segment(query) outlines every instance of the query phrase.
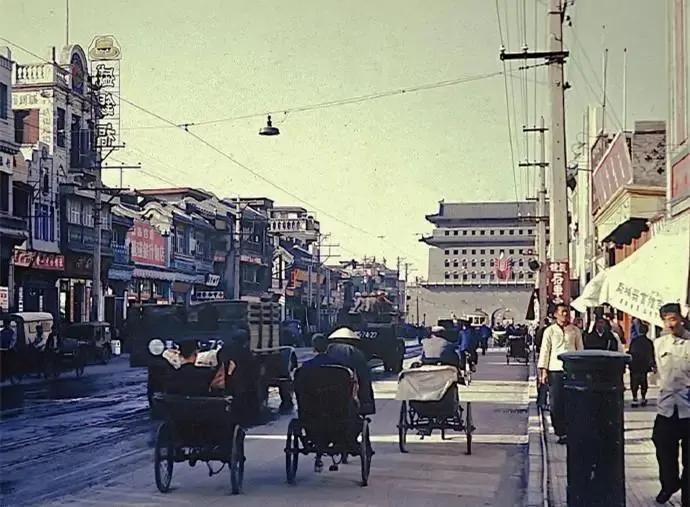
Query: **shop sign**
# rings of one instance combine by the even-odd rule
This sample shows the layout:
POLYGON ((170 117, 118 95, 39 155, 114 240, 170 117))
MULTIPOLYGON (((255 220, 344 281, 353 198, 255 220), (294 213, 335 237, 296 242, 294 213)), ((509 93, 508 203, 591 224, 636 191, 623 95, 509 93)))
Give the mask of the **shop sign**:
POLYGON ((209 287, 216 287, 219 285, 220 281, 220 275, 210 273, 206 275, 205 285, 209 287))
POLYGON ((0 310, 7 312, 9 311, 9 294, 8 287, 0 287, 0 310))
POLYGON ((551 262, 548 266, 547 291, 547 295, 549 302, 553 305, 565 303, 569 303, 570 297, 570 290, 569 267, 568 262, 551 262))
POLYGON ((263 265, 262 257, 246 255, 241 255, 240 258, 241 262, 251 263, 252 264, 263 265))
POLYGON ((59 271, 63 271, 65 266, 65 260, 64 256, 57 254, 40 252, 28 250, 14 250, 13 262, 16 267, 29 268, 44 270, 59 271))
POLYGON ((96 146, 100 148, 111 148, 120 144, 120 68, 121 50, 113 35, 95 37, 89 50, 89 54, 91 58, 91 74, 93 78, 97 98, 99 105, 99 114, 96 123, 96 146))
POLYGON ((128 236, 131 247, 131 255, 135 264, 163 267, 167 267, 167 245, 166 238, 161 234, 151 225, 145 221, 135 220, 133 229, 128 232, 128 236))
POLYGON ((92 256, 85 255, 67 256, 66 270, 69 274, 75 277, 80 277, 90 279, 93 274, 93 260, 92 256))
POLYGON ((224 299, 224 291, 214 291, 208 290, 210 291, 196 291, 194 297, 197 301, 201 301, 220 300, 224 299))
POLYGON ((593 211, 596 212, 606 205, 608 202, 621 187, 632 182, 633 178, 633 170, 625 134, 618 133, 608 148, 605 154, 596 166, 593 173, 592 204, 593 211))

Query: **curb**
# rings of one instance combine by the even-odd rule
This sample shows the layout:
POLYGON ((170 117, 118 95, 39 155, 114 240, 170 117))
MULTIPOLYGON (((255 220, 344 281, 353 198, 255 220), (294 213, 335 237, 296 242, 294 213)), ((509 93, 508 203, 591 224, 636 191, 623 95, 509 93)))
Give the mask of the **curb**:
POLYGON ((537 388, 536 373, 529 376, 528 433, 528 474, 525 507, 548 507, 550 504, 548 496, 548 465, 547 452, 544 437, 543 415, 537 404, 537 388))

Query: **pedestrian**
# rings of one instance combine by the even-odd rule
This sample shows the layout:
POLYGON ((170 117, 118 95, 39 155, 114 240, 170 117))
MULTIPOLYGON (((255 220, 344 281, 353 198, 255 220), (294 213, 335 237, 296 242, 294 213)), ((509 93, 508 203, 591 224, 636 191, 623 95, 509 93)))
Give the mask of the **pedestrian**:
POLYGON ((682 491, 682 507, 690 507, 690 476, 688 472, 688 456, 690 452, 690 333, 684 326, 679 303, 670 303, 662 306, 659 312, 668 333, 654 341, 655 357, 658 373, 659 393, 657 401, 657 412, 652 438, 656 448, 656 456, 658 461, 661 490, 655 499, 659 503, 666 503, 678 489, 682 491), (679 470, 679 448, 682 448, 682 475, 679 470))
POLYGON ((492 334, 491 330, 487 324, 485 323, 480 326, 479 332, 480 334, 480 344, 482 351, 482 355, 486 355, 486 352, 488 348, 488 344, 492 334))
POLYGON ((3 320, 3 327, 0 333, 0 349, 5 350, 14 350, 17 341, 17 337, 15 332, 12 328, 12 322, 8 319, 3 320))
POLYGON ((538 365, 540 383, 549 385, 550 408, 551 420, 555 433, 558 438, 558 443, 563 444, 567 443, 567 423, 565 410, 563 362, 557 357, 562 353, 583 350, 582 334, 579 329, 570 323, 570 316, 569 307, 565 304, 561 303, 556 305, 554 312, 555 322, 544 331, 538 365))
POLYGON ((361 339, 355 332, 348 328, 343 327, 336 330, 328 336, 329 343, 327 354, 335 363, 340 364, 349 368, 356 374, 358 385, 358 397, 360 404, 360 415, 374 415, 376 411, 371 374, 365 354, 361 351, 361 339))
POLYGON ((598 317, 595 322, 594 328, 591 332, 586 334, 584 338, 584 348, 588 350, 603 350, 623 352, 624 350, 621 342, 618 337, 616 337, 609 327, 609 322, 603 317, 598 317))
POLYGON ((648 372, 655 370, 654 346, 653 342, 647 337, 648 327, 644 322, 638 322, 636 326, 636 333, 632 336, 632 340, 629 349, 629 353, 632 358, 629 366, 630 374, 631 389, 633 398, 632 407, 638 407, 638 391, 641 391, 641 404, 643 407, 647 405, 646 395, 648 390, 648 372))

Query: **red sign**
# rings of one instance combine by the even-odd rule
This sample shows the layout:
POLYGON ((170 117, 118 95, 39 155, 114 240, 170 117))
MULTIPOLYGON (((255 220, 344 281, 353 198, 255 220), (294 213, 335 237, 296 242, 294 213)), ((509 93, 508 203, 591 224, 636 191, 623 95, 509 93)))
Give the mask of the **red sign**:
POLYGON ((671 173, 671 198, 674 199, 690 194, 690 155, 686 155, 679 160, 672 166, 671 173))
POLYGON ((564 303, 568 304, 570 300, 570 275, 568 262, 550 262, 548 266, 547 279, 547 295, 548 301, 554 305, 564 303))
POLYGON ((16 267, 40 269, 42 270, 63 271, 65 266, 64 256, 57 254, 23 250, 14 250, 13 262, 16 267))
POLYGON ((150 265, 162 267, 167 267, 167 245, 166 238, 161 235, 156 229, 147 222, 136 220, 134 224, 134 228, 127 234, 130 242, 132 259, 137 264, 150 265))
POLYGON ((512 258, 499 258, 495 260, 495 273, 497 278, 502 280, 506 280, 510 279, 512 271, 513 263, 512 258))
POLYGON ((611 143, 606 152, 595 168, 593 173, 592 190, 592 203, 593 211, 596 212, 601 208, 606 205, 613 195, 624 185, 632 183, 633 179, 633 170, 625 134, 619 133, 611 143))

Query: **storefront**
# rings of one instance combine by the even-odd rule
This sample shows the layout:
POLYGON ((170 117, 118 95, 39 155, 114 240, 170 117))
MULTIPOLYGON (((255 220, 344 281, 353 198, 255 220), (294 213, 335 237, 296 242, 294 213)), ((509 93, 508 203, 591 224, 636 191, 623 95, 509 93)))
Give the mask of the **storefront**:
POLYGON ((15 306, 18 311, 50 312, 57 320, 61 315, 59 301, 59 286, 58 279, 63 275, 65 267, 65 257, 59 254, 15 249, 13 254, 15 297, 15 306))

